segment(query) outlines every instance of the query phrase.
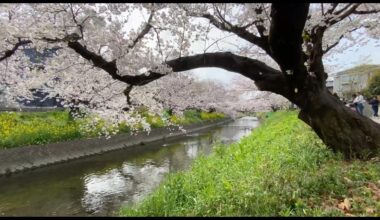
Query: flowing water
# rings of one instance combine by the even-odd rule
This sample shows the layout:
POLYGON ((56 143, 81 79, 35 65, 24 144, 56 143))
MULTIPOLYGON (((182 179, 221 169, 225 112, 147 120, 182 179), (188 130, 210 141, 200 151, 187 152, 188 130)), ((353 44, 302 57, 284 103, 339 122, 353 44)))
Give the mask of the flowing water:
POLYGON ((222 143, 227 144, 237 141, 258 125, 256 118, 250 117, 243 117, 233 122, 196 133, 188 134, 182 138, 166 142, 158 142, 132 148, 119 150, 68 162, 58 164, 16 174, 9 177, 0 177, 0 216, 116 216, 121 206, 134 204, 142 199, 156 188, 168 173, 186 169, 191 165, 192 160, 200 154, 210 154, 215 143, 222 143))

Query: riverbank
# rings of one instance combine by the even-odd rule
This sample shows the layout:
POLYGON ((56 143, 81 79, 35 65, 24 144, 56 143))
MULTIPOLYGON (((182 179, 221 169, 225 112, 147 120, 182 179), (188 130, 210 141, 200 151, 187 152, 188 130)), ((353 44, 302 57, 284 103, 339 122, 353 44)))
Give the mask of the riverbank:
POLYGON ((86 157, 92 155, 130 147, 136 147, 157 141, 170 140, 181 137, 182 135, 205 129, 207 129, 232 121, 229 117, 208 122, 200 122, 183 126, 184 131, 177 126, 171 126, 153 129, 149 134, 146 132, 139 132, 135 134, 122 134, 115 135, 110 138, 100 137, 67 141, 42 145, 29 146, 25 147, 15 148, 0 151, 0 176, 9 175, 23 171, 36 168, 80 158, 86 157))
POLYGON ((196 159, 191 170, 170 175, 156 191, 136 207, 120 209, 120 216, 379 216, 380 210, 380 162, 379 157, 366 161, 355 160, 348 162, 343 160, 343 156, 332 153, 308 126, 297 118, 297 112, 276 112, 271 115, 250 135, 242 139, 239 143, 233 144, 228 147, 222 146, 216 147, 212 155, 196 159))

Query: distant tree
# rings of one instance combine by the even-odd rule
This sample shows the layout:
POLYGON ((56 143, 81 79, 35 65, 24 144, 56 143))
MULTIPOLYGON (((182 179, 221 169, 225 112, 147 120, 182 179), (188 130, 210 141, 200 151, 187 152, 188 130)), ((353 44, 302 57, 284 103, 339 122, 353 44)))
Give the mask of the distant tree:
POLYGON ((208 111, 212 111, 216 109, 228 113, 226 109, 222 107, 226 102, 226 94, 227 92, 223 85, 207 80, 197 80, 187 74, 171 74, 173 75, 168 75, 146 86, 138 87, 131 92, 131 102, 136 105, 150 106, 152 112, 160 112, 160 109, 167 109, 179 113, 187 109, 198 109, 208 111))
POLYGON ((369 79, 369 83, 365 93, 370 96, 375 96, 380 95, 380 71, 376 71, 373 76, 369 79))

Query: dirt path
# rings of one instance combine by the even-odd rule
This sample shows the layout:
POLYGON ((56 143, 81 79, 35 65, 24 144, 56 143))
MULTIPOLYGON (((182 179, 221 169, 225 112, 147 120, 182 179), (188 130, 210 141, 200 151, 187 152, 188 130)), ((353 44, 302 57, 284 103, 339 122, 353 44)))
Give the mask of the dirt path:
POLYGON ((380 123, 380 117, 370 117, 372 120, 378 123, 380 123))

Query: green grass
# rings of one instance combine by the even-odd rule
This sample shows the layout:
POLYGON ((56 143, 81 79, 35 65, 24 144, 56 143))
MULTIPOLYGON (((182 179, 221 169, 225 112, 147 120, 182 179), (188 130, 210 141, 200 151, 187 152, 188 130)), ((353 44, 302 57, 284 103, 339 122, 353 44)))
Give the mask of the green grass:
MULTIPOLYGON (((71 119, 67 111, 54 111, 50 112, 9 112, 0 113, 0 149, 4 149, 29 145, 36 145, 83 138, 98 136, 105 124, 106 121, 99 119, 90 131, 85 131, 80 127, 93 121, 91 118, 96 116, 87 116, 87 117, 75 120, 71 119)), ((185 112, 184 118, 174 115, 170 115, 170 120, 176 124, 182 124, 184 125, 202 121, 212 121, 212 120, 225 117, 220 113, 212 113, 198 112, 195 116, 193 112, 185 112)), ((140 109, 136 114, 142 115, 153 128, 158 128, 166 126, 166 124, 162 118, 157 114, 149 114, 145 109, 140 109)), ((131 126, 122 122, 119 126, 119 132, 126 133, 131 132, 131 126)), ((143 125, 139 124, 137 129, 141 130, 143 125)), ((113 131, 111 127, 106 126, 108 131, 113 131)))
POLYGON ((348 215, 371 216, 379 216, 380 210, 380 169, 379 162, 367 161, 353 161, 349 163, 344 161, 342 156, 334 154, 328 149, 309 127, 297 118, 297 112, 276 112, 267 118, 260 127, 254 130, 252 134, 244 138, 240 142, 228 146, 216 146, 213 153, 209 156, 201 156, 197 158, 189 171, 184 171, 169 175, 165 181, 149 196, 135 207, 125 207, 120 210, 120 216, 341 216, 348 215), (339 206, 345 199, 350 202, 348 210, 343 211, 339 206))

